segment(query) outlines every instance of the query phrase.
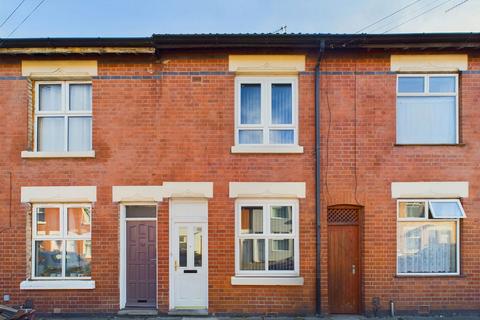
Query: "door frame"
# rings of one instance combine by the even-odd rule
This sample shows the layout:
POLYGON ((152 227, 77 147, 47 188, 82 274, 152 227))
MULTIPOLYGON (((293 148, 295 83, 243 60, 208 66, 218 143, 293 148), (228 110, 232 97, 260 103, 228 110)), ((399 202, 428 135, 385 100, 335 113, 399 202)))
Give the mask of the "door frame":
MULTIPOLYGON (((120 204, 120 246, 119 269, 119 305, 120 309, 125 309, 127 292, 126 279, 127 276, 126 271, 127 266, 126 227, 127 221, 153 221, 157 222, 158 214, 158 202, 124 202, 120 204), (126 206, 155 206, 157 214, 155 218, 126 218, 126 206)), ((158 222, 155 225, 156 253, 156 267, 155 269, 157 274, 155 287, 156 297, 155 309, 158 309, 158 222)))
MULTIPOLYGON (((358 228, 358 244, 359 264, 360 268, 359 273, 359 290, 358 288, 359 302, 358 309, 356 314, 363 314, 365 310, 364 295, 364 243, 363 245, 364 237, 364 207, 360 205, 340 204, 342 205, 332 205, 327 207, 327 231, 326 235, 327 239, 327 257, 328 257, 330 246, 328 242, 329 232, 329 228, 330 224, 328 220, 328 209, 353 209, 357 210, 358 222, 355 224, 358 228)), ((330 269, 331 263, 330 259, 327 259, 327 279, 328 277, 328 273, 330 269)), ((330 289, 327 282, 328 293, 327 291, 327 298, 330 294, 330 289)), ((328 302, 329 311, 330 313, 330 299, 328 302)))
POLYGON ((169 200, 169 310, 175 310, 174 272, 174 260, 173 245, 175 240, 174 224, 177 223, 205 223, 207 229, 204 231, 205 245, 205 256, 204 260, 206 264, 206 281, 207 285, 205 286, 206 308, 207 310, 209 306, 209 275, 208 238, 208 200, 201 198, 182 198, 172 199, 169 200), (175 203, 194 204, 206 204, 206 216, 202 218, 201 216, 197 217, 192 216, 188 217, 183 216, 174 218, 172 210, 175 203))

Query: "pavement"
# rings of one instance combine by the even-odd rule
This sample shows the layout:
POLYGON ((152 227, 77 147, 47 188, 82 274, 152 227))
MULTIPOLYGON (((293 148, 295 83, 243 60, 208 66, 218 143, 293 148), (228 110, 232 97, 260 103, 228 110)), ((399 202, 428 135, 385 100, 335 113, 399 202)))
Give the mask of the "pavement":
POLYGON ((356 315, 339 315, 315 317, 261 317, 226 317, 222 316, 216 317, 215 316, 195 317, 167 316, 118 316, 114 315, 96 316, 81 316, 77 315, 67 316, 39 316, 35 319, 45 320, 49 319, 56 320, 64 320, 68 319, 81 320, 128 320, 132 319, 145 320, 368 320, 447 320, 480 320, 480 312, 479 315, 452 315, 446 316, 442 315, 428 316, 407 316, 385 317, 368 317, 356 315))

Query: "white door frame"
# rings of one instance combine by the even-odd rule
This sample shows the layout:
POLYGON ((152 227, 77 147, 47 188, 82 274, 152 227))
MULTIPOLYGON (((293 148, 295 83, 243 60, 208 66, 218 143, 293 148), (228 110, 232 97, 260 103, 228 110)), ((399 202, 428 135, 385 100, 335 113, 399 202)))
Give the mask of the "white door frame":
MULTIPOLYGON (((126 284, 126 262, 127 258, 126 247, 126 225, 127 221, 157 221, 158 211, 158 202, 121 202, 120 205, 120 246, 119 269, 119 277, 120 309, 124 309, 126 304, 126 295, 127 291, 126 284), (156 208, 157 216, 154 218, 126 218, 126 206, 155 206, 156 208)), ((156 308, 158 308, 158 225, 156 222, 156 267, 155 269, 157 274, 156 279, 157 279, 156 288, 156 308)))
POLYGON ((207 285, 205 286, 206 308, 208 309, 209 302, 208 289, 209 284, 208 277, 208 272, 209 268, 208 261, 208 200, 201 198, 182 198, 176 199, 170 198, 169 203, 169 310, 175 309, 174 275, 174 258, 173 245, 175 240, 174 237, 174 224, 183 222, 188 223, 206 223, 206 230, 204 230, 205 244, 205 251, 204 260, 206 268, 206 281, 207 285), (196 204, 206 204, 206 215, 197 217, 195 216, 181 216, 173 217, 172 210, 175 203, 196 204))

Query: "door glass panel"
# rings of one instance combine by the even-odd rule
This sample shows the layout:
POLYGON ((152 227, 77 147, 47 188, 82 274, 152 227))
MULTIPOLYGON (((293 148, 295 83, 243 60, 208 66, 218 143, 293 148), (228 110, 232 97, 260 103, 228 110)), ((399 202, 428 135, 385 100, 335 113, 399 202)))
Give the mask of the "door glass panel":
POLYGON ((194 230, 194 266, 197 267, 201 267, 202 265, 202 228, 200 227, 195 227, 194 230))
POLYGON ((187 227, 179 227, 179 240, 178 238, 179 244, 179 266, 182 267, 187 267, 187 252, 188 244, 187 227))

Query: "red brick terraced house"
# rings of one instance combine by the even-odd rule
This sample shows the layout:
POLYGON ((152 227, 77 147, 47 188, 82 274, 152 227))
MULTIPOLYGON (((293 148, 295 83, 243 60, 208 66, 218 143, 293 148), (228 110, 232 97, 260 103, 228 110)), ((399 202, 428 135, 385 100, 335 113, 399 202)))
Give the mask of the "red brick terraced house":
POLYGON ((31 300, 38 311, 49 313, 90 313, 235 314, 302 315, 340 313, 367 314, 395 312, 425 313, 444 312, 477 312, 480 307, 480 206, 479 189, 480 129, 480 34, 417 34, 371 35, 287 34, 213 35, 155 35, 145 38, 2 39, 0 46, 0 137, 3 150, 0 160, 0 297, 9 306, 31 300))

